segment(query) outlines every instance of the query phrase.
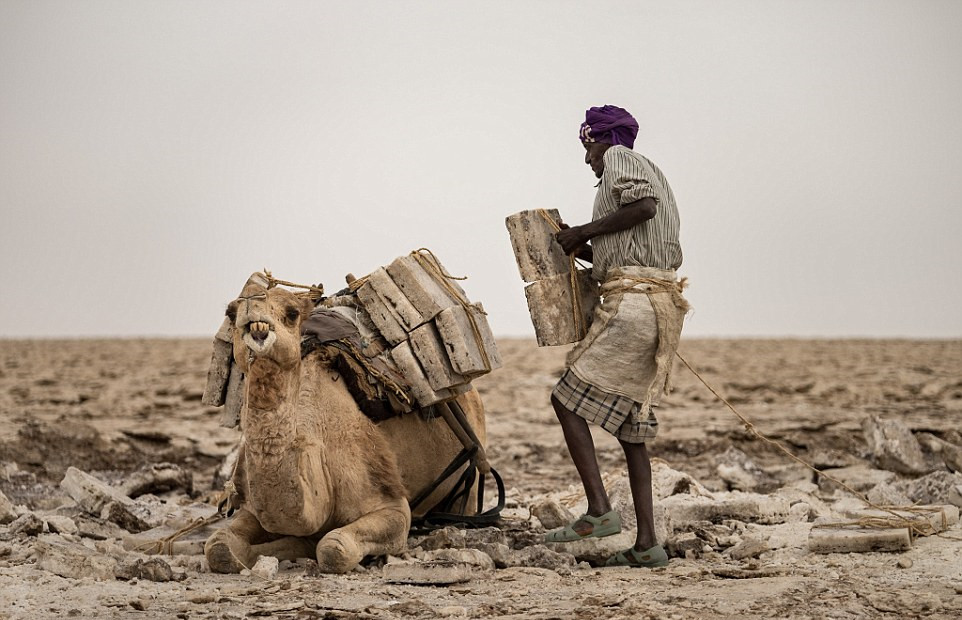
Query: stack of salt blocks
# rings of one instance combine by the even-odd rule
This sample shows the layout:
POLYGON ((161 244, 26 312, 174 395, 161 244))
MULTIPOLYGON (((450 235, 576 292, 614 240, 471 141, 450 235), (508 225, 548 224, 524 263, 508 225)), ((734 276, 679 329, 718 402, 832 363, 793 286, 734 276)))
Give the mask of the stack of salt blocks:
POLYGON ((479 303, 471 304, 462 288, 449 277, 441 264, 431 255, 424 259, 436 265, 453 292, 438 281, 438 274, 430 273, 415 255, 405 255, 369 274, 357 292, 357 298, 391 348, 389 356, 410 385, 412 395, 421 408, 449 400, 468 390, 471 380, 502 366, 502 361, 483 309, 479 303), (472 317, 477 328, 477 335, 471 324, 472 317))
MULTIPOLYGON (((213 350, 208 372, 207 382, 202 399, 203 404, 223 408, 219 422, 220 426, 231 428, 237 427, 240 422, 240 415, 245 399, 245 376, 233 360, 233 324, 229 318, 224 318, 221 326, 213 339, 213 350)), ((266 276, 260 272, 254 272, 247 280, 241 293, 250 285, 257 285, 266 289, 269 284, 266 276)))
MULTIPOLYGON (((556 230, 538 210, 526 210, 506 217, 506 224, 522 280, 528 284, 525 288, 526 299, 539 346, 552 346, 568 344, 581 340, 591 322, 594 308, 599 301, 598 284, 591 277, 590 270, 577 270, 577 290, 572 291, 571 274, 571 261, 556 240, 554 235, 556 230), (581 303, 581 325, 576 324, 574 304, 577 295, 581 303)), ((550 218, 557 226, 561 221, 557 208, 545 211, 550 218)))

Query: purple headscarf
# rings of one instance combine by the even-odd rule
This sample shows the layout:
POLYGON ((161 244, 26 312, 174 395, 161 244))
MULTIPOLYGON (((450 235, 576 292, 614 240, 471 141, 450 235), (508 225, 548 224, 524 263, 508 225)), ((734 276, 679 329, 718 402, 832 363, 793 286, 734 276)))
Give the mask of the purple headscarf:
POLYGON ((596 142, 615 145, 621 145, 632 148, 639 129, 639 125, 633 116, 622 108, 610 105, 606 105, 599 107, 592 107, 586 111, 586 120, 581 125, 579 136, 582 142, 596 142))

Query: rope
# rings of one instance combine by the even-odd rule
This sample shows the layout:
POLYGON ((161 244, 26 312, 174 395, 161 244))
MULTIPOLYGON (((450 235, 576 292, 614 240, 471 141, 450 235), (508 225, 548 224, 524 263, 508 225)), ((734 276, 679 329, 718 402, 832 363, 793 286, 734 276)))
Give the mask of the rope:
POLYGON ((450 282, 450 280, 466 280, 466 277, 458 277, 448 274, 432 251, 426 248, 420 248, 411 252, 411 254, 425 270, 431 276, 449 293, 452 298, 458 302, 465 311, 467 316, 486 371, 490 373, 492 366, 481 333, 474 315, 475 311, 486 314, 483 310, 471 305, 450 282))
POLYGON ((187 534, 217 521, 226 517, 226 513, 218 512, 210 516, 196 519, 172 534, 160 540, 148 542, 137 546, 134 550, 144 552, 148 554, 158 554, 165 553, 170 556, 174 556, 173 549, 173 545, 175 541, 187 534))
POLYGON ((337 341, 350 351, 350 354, 357 363, 368 373, 376 379, 380 381, 398 397, 401 401, 410 406, 414 404, 413 400, 406 389, 386 375, 380 371, 367 361, 367 357, 360 351, 356 347, 349 338, 342 338, 337 341))
POLYGON ((294 288, 306 289, 306 291, 295 294, 302 296, 306 296, 315 301, 319 301, 324 296, 324 289, 323 284, 313 285, 304 285, 278 279, 273 277, 270 271, 265 268, 263 272, 268 282, 268 289, 273 288, 279 285, 294 288))
POLYGON ((355 279, 348 283, 349 290, 352 292, 355 292, 365 284, 368 282, 369 276, 366 275, 355 279))
MULTIPOLYGON (((928 535, 937 533, 931 523, 924 519, 910 519, 894 511, 898 510, 904 512, 934 512, 935 509, 914 506, 906 507, 880 506, 870 501, 867 496, 834 477, 815 467, 794 454, 777 441, 769 438, 755 428, 754 424, 739 412, 724 398, 676 351, 676 355, 704 386, 732 412, 742 423, 749 434, 774 447, 792 459, 819 475, 835 483, 875 510, 887 513, 892 517, 863 517, 850 522, 823 524, 814 527, 837 527, 847 525, 872 528, 889 528, 895 525, 908 528, 911 535, 928 535)), ((947 526, 944 512, 942 515, 943 529, 947 526)))
POLYGON ((611 290, 604 290, 603 294, 607 296, 628 293, 642 293, 646 294, 657 293, 669 293, 675 306, 687 312, 690 307, 687 301, 683 298, 682 293, 688 285, 687 277, 683 277, 678 281, 672 281, 654 278, 641 278, 629 276, 624 276, 617 279, 628 283, 611 290), (638 285, 646 285, 651 288, 645 290, 635 289, 638 285))
MULTIPOLYGON (((574 254, 568 254, 572 306, 573 322, 579 340, 583 339, 587 333, 587 329, 583 319, 584 315, 583 311, 578 274, 578 271, 574 254)), ((561 229, 560 225, 548 214, 546 209, 538 209, 537 211, 546 222, 558 233, 561 229)))

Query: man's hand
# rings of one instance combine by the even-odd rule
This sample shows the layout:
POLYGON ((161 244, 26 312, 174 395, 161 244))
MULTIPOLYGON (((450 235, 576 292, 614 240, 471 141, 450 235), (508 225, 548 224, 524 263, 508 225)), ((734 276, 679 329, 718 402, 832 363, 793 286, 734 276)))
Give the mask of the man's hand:
POLYGON ((555 233, 555 238, 562 247, 566 254, 571 254, 576 252, 586 244, 590 237, 586 235, 583 226, 578 226, 572 227, 562 224, 562 228, 559 232, 555 233))

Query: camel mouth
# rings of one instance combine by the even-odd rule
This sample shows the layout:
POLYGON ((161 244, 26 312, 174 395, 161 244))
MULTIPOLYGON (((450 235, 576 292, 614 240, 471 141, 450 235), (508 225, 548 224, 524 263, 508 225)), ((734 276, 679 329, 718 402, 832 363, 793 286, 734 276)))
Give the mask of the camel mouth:
POLYGON ((246 332, 244 333, 243 340, 250 350, 256 353, 263 353, 270 349, 276 340, 277 337, 270 323, 266 321, 252 321, 247 326, 246 332))

